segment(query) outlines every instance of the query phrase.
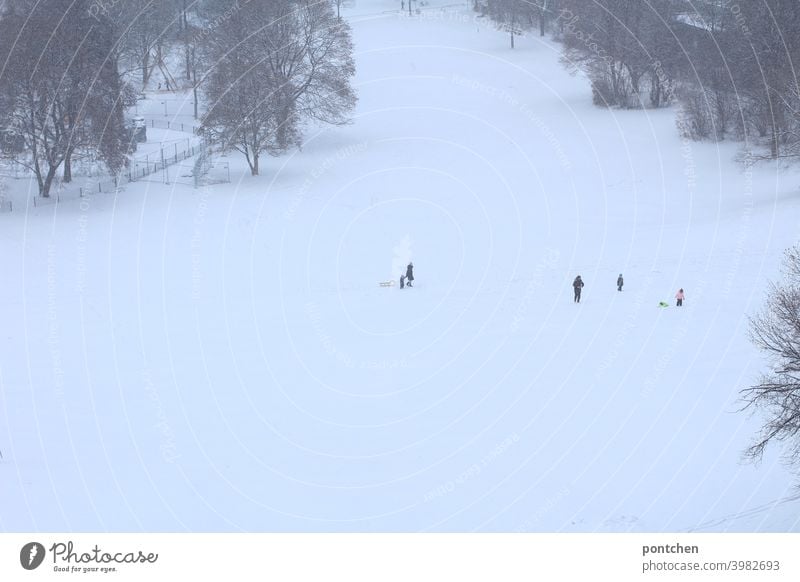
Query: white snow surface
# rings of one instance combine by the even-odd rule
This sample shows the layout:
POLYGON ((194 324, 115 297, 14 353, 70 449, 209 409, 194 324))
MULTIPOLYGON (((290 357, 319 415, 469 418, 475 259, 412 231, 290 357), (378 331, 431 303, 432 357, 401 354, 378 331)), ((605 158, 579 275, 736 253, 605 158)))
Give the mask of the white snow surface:
POLYGON ((262 161, 262 177, 250 177, 242 158, 230 155, 233 183, 194 190, 190 180, 166 185, 157 174, 118 193, 0 215, 0 321, 0 531, 798 531, 800 525, 794 477, 772 447, 759 465, 741 461, 763 418, 740 411, 739 391, 757 380, 767 363, 747 339, 748 317, 761 308, 769 281, 778 278, 783 250, 797 240, 798 170, 763 163, 748 171, 736 162, 739 145, 682 142, 675 126, 675 110, 617 111, 593 107, 587 79, 563 69, 557 44, 530 34, 510 50, 507 36, 470 12, 468 2, 431 2, 412 18, 399 12, 399 0, 356 1, 346 11, 356 43, 358 105, 350 126, 312 129, 302 151, 262 161), (415 288, 379 287, 379 281, 398 279, 409 259, 415 261, 415 288), (573 304, 571 282, 578 273, 586 283, 581 304, 573 304), (672 299, 680 286, 687 294, 682 309, 672 299), (619 272, 626 278, 623 293, 614 286, 619 272))

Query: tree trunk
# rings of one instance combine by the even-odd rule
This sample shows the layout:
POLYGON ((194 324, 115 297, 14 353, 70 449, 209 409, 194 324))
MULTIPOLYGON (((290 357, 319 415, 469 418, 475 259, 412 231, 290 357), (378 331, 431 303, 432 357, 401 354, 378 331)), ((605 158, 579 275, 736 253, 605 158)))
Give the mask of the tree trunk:
POLYGON ((614 103, 611 105, 620 105, 622 100, 620 93, 621 94, 619 78, 619 74, 615 63, 610 64, 611 80, 611 86, 614 103))
POLYGON ((773 95, 771 91, 767 93, 768 104, 770 115, 770 150, 772 158, 778 158, 780 154, 780 136, 783 126, 783 110, 781 104, 781 95, 777 94, 773 95))
POLYGON ((773 121, 771 124, 770 152, 772 158, 777 159, 780 152, 778 132, 777 124, 773 121))
POLYGON ((243 142, 240 151, 244 154, 249 167, 251 171, 251 175, 255 176, 259 175, 259 154, 258 150, 254 148, 250 148, 246 142, 243 142))
POLYGON ((143 54, 142 63, 142 75, 143 89, 146 88, 150 76, 149 67, 149 60, 150 56, 149 50, 143 54))
MULTIPOLYGON (((638 107, 644 107, 640 93, 640 77, 638 74, 634 74, 630 68, 628 68, 628 72, 630 79, 631 87, 638 107)), ((630 107, 630 103, 625 105, 626 108, 630 107)))
POLYGON ((540 23, 540 37, 544 37, 545 35, 545 31, 546 15, 545 10, 543 7, 540 12, 539 25, 540 23))
POLYGON ((66 183, 72 183, 71 158, 73 153, 73 149, 68 149, 65 155, 64 161, 63 182, 66 183))
POLYGON ((514 33, 512 29, 510 36, 511 42, 511 49, 514 49, 515 47, 514 37, 514 33))
POLYGON ((715 91, 715 103, 717 111, 717 140, 724 140, 727 132, 728 120, 726 109, 726 101, 724 95, 719 91, 715 91))
POLYGON ((48 198, 50 197, 50 190, 57 171, 57 166, 49 166, 48 172, 43 181, 40 181, 40 190, 39 194, 41 197, 48 198))
POLYGON ((651 105, 656 108, 660 107, 662 103, 662 85, 660 77, 656 71, 650 72, 651 84, 650 97, 651 105))
MULTIPOLYGON (((35 153, 34 155, 34 172, 37 179, 37 183, 40 196, 42 196, 44 191, 44 182, 40 166, 38 160, 35 159, 35 153)), ((44 194, 45 198, 49 194, 44 194)))

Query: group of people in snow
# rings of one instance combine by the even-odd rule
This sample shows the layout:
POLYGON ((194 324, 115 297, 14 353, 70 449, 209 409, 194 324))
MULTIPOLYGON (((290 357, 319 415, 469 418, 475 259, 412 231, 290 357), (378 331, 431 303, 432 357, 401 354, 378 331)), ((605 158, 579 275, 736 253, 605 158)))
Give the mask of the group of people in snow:
MULTIPOLYGON (((574 303, 580 303, 581 293, 584 286, 584 282, 579 274, 573 281, 574 299, 574 303)), ((685 294, 683 288, 680 288, 675 296, 676 302, 676 306, 681 307, 685 298, 685 294)), ((623 275, 620 273, 616 281, 618 292, 621 292, 624 284, 623 275)), ((659 305, 666 306, 662 301, 659 305)))
MULTIPOLYGON (((406 273, 400 277, 400 288, 402 289, 406 286, 413 287, 414 276, 413 271, 413 262, 409 262, 407 266, 406 273)), ((585 285, 580 275, 577 275, 573 282, 574 298, 574 303, 580 303, 582 290, 585 285)), ((684 288, 680 288, 675 296, 676 302, 676 306, 681 307, 685 298, 684 288)), ((623 275, 620 273, 616 281, 618 293, 622 291, 624 283, 623 275)), ((665 302, 661 302, 660 306, 666 306, 665 302)))

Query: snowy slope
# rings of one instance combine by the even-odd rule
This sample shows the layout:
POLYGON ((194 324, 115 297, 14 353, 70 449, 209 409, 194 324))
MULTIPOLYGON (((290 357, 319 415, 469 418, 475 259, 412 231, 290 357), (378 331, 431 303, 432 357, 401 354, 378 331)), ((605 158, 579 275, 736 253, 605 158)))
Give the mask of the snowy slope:
POLYGON ((2 343, 0 350, 0 530, 526 531, 797 531, 797 503, 773 503, 793 494, 793 479, 772 450, 759 467, 739 462, 760 421, 738 412, 737 392, 756 378, 764 363, 746 339, 747 315, 760 307, 768 280, 777 276, 782 250, 796 240, 797 170, 763 165, 746 174, 735 162, 736 146, 682 143, 674 127, 674 111, 603 111, 592 106, 586 81, 560 66, 558 45, 530 36, 510 51, 507 38, 470 13, 465 3, 434 2, 412 19, 397 12, 397 2, 359 0, 347 11, 356 39, 359 103, 352 125, 313 132, 302 151, 267 161, 260 178, 249 177, 241 159, 230 157, 234 183, 198 191, 154 177, 113 196, 0 216, 2 343), (415 263, 415 289, 379 288, 378 281, 398 277, 408 259, 415 263), (656 308, 681 286, 687 291, 685 307, 656 308), (581 305, 572 303, 571 280, 580 273, 587 284, 581 305), (621 271, 627 283, 620 294, 614 284, 621 271))

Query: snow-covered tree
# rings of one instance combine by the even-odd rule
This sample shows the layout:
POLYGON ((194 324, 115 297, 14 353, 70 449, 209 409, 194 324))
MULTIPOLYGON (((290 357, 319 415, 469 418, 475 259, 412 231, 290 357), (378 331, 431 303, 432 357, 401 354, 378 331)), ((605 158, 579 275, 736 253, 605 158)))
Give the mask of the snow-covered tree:
POLYGON ((78 153, 89 150, 105 162, 111 171, 118 171, 125 164, 125 139, 121 85, 117 68, 113 27, 108 19, 91 16, 89 0, 9 0, 0 20, 0 59, 5 65, 0 72, 0 125, 24 140, 25 150, 11 153, 16 161, 32 170, 37 178, 40 196, 47 197, 59 167, 65 167, 65 181, 71 179, 71 159, 78 153))
POLYGON ((345 123, 357 99, 349 82, 355 71, 349 25, 337 18, 330 3, 299 0, 274 0, 270 2, 215 2, 214 7, 218 12, 208 36, 209 72, 202 85, 208 107, 202 125, 205 133, 224 148, 238 150, 245 156, 253 175, 259 175, 261 154, 277 155, 300 143, 303 125, 309 121, 336 124, 345 123))

